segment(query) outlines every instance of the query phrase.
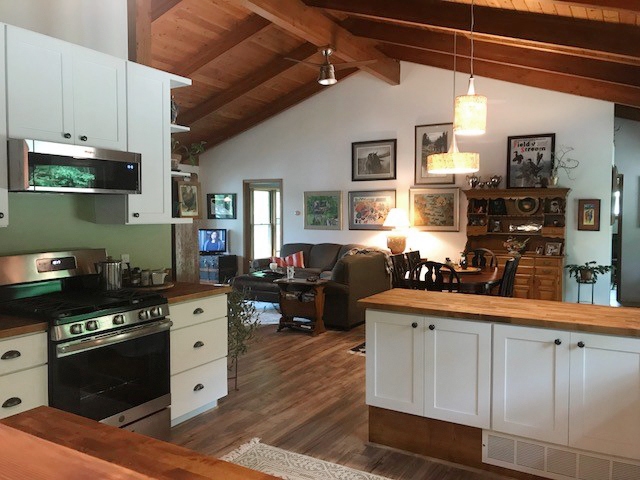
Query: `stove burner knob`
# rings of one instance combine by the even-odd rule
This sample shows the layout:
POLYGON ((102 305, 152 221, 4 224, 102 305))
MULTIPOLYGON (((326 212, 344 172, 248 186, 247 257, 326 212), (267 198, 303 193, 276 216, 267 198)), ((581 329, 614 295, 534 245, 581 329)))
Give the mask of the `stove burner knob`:
POLYGON ((125 319, 123 315, 115 315, 113 319, 113 324, 116 325, 121 325, 125 323, 125 319))
POLYGON ((70 333, 73 334, 81 334, 83 331, 83 325, 81 324, 72 324, 70 328, 70 333))
POLYGON ((92 331, 97 330, 99 326, 97 321, 95 320, 89 320, 91 321, 87 321, 85 326, 86 326, 87 331, 92 331))
POLYGON ((157 317, 161 315, 161 311, 160 308, 156 307, 153 307, 150 312, 153 317, 157 317))
POLYGON ((145 320, 145 319, 149 318, 149 312, 145 310, 140 310, 138 314, 138 318, 141 320, 145 320))

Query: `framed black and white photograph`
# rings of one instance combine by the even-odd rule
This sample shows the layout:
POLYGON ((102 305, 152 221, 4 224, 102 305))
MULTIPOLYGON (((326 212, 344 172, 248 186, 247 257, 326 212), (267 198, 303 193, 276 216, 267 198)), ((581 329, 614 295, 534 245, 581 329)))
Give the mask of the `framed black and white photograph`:
POLYGON ((374 191, 353 191, 348 193, 349 200, 349 230, 384 230, 383 224, 390 210, 395 207, 396 197, 396 190, 378 190, 374 191))
POLYGON ((304 192, 304 229, 333 230, 341 230, 342 226, 342 191, 317 191, 315 192, 304 192))
POLYGON ((200 202, 199 197, 200 193, 200 184, 196 182, 177 181, 178 211, 180 217, 195 218, 200 218, 200 202))
POLYGON ((450 146, 453 136, 453 123, 445 123, 441 124, 421 125, 415 127, 415 185, 428 184, 451 184, 455 183, 455 175, 451 174, 432 174, 427 171, 427 156, 436 153, 446 153, 450 146))
POLYGON ((217 194, 207 194, 207 217, 210 219, 237 219, 237 201, 236 203, 237 195, 234 193, 223 193, 217 194))
POLYGON ((413 188, 409 190, 409 214, 411 223, 414 228, 424 231, 459 231, 459 188, 413 188))
POLYGON ((507 188, 527 188, 546 187, 551 176, 553 164, 553 157, 555 150, 555 133, 508 137, 507 168, 507 188))
POLYGON ((396 179, 396 139, 359 142, 352 143, 352 181, 358 181, 377 180, 396 179))

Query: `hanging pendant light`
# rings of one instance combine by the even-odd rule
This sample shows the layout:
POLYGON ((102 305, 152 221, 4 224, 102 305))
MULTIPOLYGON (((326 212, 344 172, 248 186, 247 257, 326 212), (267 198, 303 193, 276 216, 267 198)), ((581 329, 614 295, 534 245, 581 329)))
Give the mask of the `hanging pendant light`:
POLYGON ((475 93, 473 69, 474 44, 473 41, 474 17, 473 8, 474 0, 471 0, 471 19, 470 40, 471 46, 470 69, 470 75, 467 95, 456 96, 454 111, 454 123, 453 128, 455 133, 464 136, 472 136, 481 135, 486 132, 487 97, 475 93))
MULTIPOLYGON (((456 133, 454 128, 451 144, 447 153, 440 153, 432 154, 427 156, 427 172, 433 174, 457 174, 474 173, 479 171, 479 154, 470 152, 459 152, 456 140, 456 133)), ((453 95, 455 100, 456 51, 457 39, 457 35, 454 31, 454 57, 453 80, 453 95)))

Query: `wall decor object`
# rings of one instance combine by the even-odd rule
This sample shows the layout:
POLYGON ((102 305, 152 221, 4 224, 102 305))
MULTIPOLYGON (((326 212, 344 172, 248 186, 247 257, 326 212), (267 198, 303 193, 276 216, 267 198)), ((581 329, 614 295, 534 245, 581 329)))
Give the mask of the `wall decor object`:
POLYGON ((453 137, 453 123, 421 125, 415 127, 415 185, 428 184, 453 184, 455 181, 455 175, 451 174, 430 174, 427 170, 427 156, 434 153, 446 153, 448 150, 453 137))
POLYGON ((550 256, 558 256, 562 254, 562 243, 560 242, 547 242, 546 241, 545 246, 544 254, 550 256))
POLYGON ((508 136, 507 169, 507 188, 523 188, 544 187, 548 186, 548 180, 551 175, 553 164, 553 153, 555 149, 555 133, 520 136, 508 136))
POLYGON ((578 205, 578 230, 595 231, 600 231, 600 199, 580 199, 578 205))
POLYGON ((216 193, 214 194, 207 194, 207 218, 212 219, 237 219, 237 195, 234 193, 216 193))
POLYGON ((377 180, 396 179, 396 139, 389 139, 387 140, 369 141, 352 143, 352 181, 358 181, 377 180))
POLYGON ((342 191, 316 191, 314 192, 304 192, 304 229, 333 230, 341 230, 342 226, 342 191))
POLYGON ((377 190, 375 191, 356 191, 348 192, 349 202, 349 230, 385 230, 383 224, 390 210, 395 207, 396 199, 396 190, 377 190))
POLYGON ((459 188, 425 188, 419 189, 409 189, 409 214, 413 227, 425 231, 459 231, 459 188))
POLYGON ((180 217, 196 218, 200 218, 200 184, 197 182, 193 182, 177 181, 178 213, 180 217))
POLYGON ((515 201, 515 207, 518 212, 523 215, 530 215, 534 213, 538 210, 539 202, 539 198, 527 197, 523 197, 525 198, 520 198, 515 201))

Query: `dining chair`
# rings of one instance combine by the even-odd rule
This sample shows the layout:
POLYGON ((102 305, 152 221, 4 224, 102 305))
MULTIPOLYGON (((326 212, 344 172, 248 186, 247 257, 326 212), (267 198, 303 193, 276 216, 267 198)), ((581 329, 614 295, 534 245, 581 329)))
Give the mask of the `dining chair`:
POLYGON ((456 271, 447 265, 438 262, 426 261, 421 261, 410 270, 408 282, 409 288, 413 289, 433 291, 447 291, 449 292, 458 291, 460 286, 460 279, 456 271), (424 270, 424 280, 421 280, 422 273, 424 270))
POLYGON ((392 275, 392 288, 408 288, 408 284, 406 276, 409 270, 408 263, 404 255, 402 254, 390 255, 392 263, 393 268, 392 275))
POLYGON ((505 266, 502 277, 499 283, 499 287, 497 295, 505 297, 513 297, 514 286, 515 282, 515 277, 520 258, 520 256, 516 256, 506 261, 505 266))
POLYGON ((419 250, 417 251, 410 251, 405 253, 405 255, 408 265, 408 269, 410 270, 418 264, 421 260, 420 254, 419 250))
POLYGON ((494 252, 488 249, 484 248, 476 248, 470 253, 473 253, 472 266, 475 267, 484 268, 488 266, 490 268, 497 267, 498 263, 497 258, 494 252))

